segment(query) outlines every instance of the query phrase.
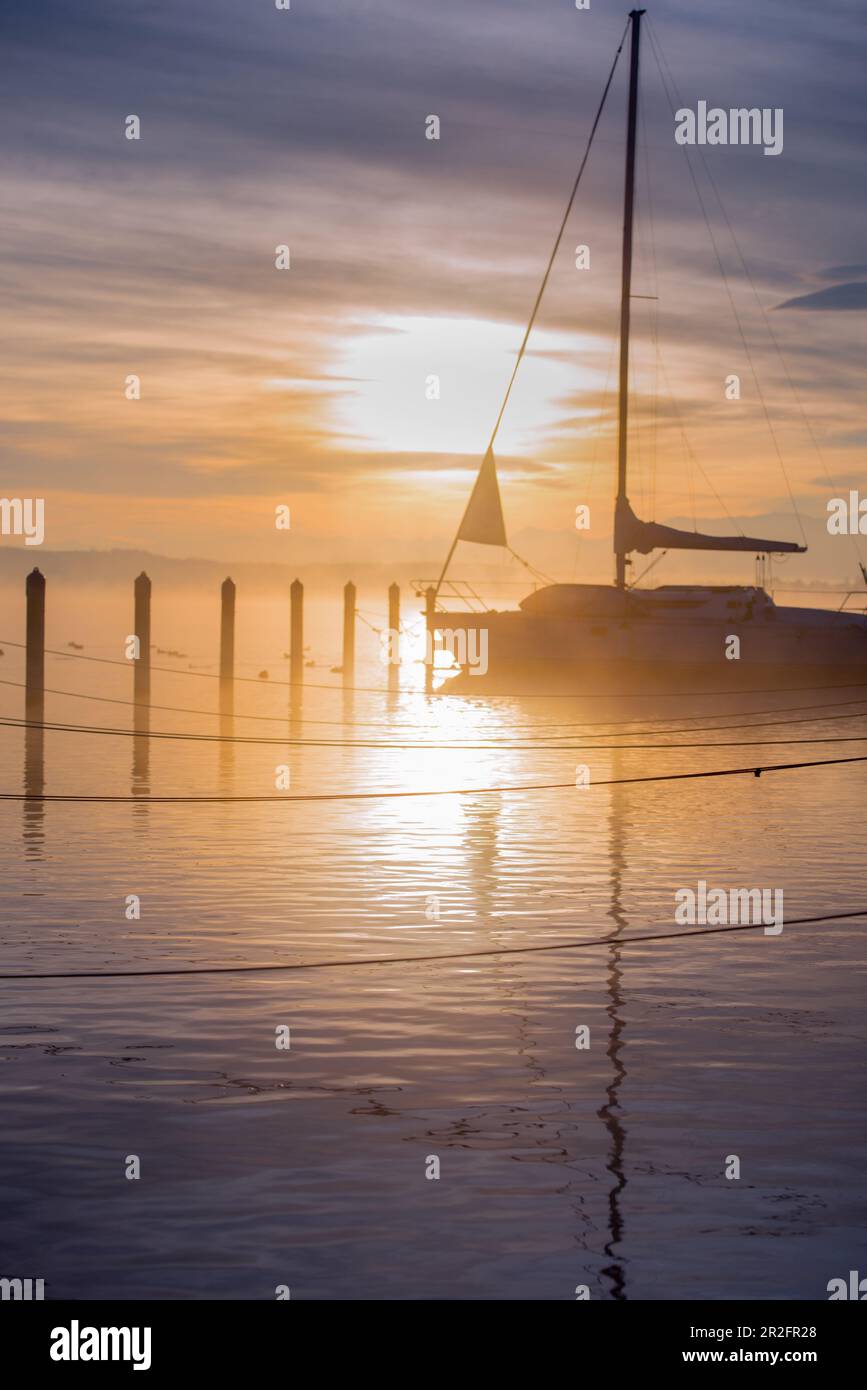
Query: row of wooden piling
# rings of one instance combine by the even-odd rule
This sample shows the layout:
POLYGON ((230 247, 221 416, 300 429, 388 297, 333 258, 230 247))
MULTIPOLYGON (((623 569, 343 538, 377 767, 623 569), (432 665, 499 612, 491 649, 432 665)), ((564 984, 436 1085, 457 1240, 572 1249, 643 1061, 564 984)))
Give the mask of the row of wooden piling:
MULTIPOLYGON (((42 723, 44 719, 45 626, 46 578, 36 567, 26 578, 26 620, 25 711, 27 721, 42 723)), ((146 710, 150 702, 151 684, 151 579, 143 572, 134 580, 134 635, 138 640, 138 651, 133 661, 134 704, 137 710, 146 710)), ((232 578, 225 578, 221 587, 219 670, 219 713, 230 717, 234 711, 236 588, 232 578)), ((304 648, 304 586, 297 577, 290 586, 290 686, 303 686, 305 665, 304 648)), ((352 687, 355 675, 355 642, 357 611, 357 586, 350 581, 344 587, 342 666, 343 686, 352 687)), ((399 648, 400 620, 400 586, 394 582, 388 589, 388 631, 399 636, 393 647, 399 648)), ((435 590, 430 588, 425 591, 425 617, 427 631, 432 632, 435 625, 435 590)), ((399 655, 394 650, 388 663, 388 690, 396 690, 399 683, 399 655)), ((432 642, 428 642, 426 654, 426 689, 432 688, 432 642)))

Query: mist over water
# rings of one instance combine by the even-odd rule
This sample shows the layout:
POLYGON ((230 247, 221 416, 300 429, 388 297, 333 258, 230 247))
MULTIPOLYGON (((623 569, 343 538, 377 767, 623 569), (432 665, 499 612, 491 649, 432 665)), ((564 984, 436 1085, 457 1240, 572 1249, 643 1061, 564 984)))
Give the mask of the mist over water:
MULTIPOLYGON (((606 779, 858 755, 865 743, 631 750, 622 744, 657 742, 723 741, 784 740, 786 726, 761 727, 777 713, 797 740, 867 734, 853 691, 642 700, 440 699, 386 694, 377 634, 360 624, 355 683, 383 693, 340 689, 340 597, 307 595, 308 688, 290 713, 288 596, 238 596, 237 657, 234 736, 286 739, 271 745, 148 740, 61 731, 0 730, 3 790, 137 798, 120 804, 0 802, 0 935, 4 973, 177 970, 503 951, 503 955, 255 974, 0 982, 4 1128, 0 1137, 4 1270, 45 1278, 48 1298, 271 1298, 282 1283, 298 1298, 572 1298, 583 1283, 593 1298, 824 1298, 828 1280, 865 1265, 865 956, 861 921, 567 951, 505 955, 520 947, 683 930, 674 924, 675 890, 697 884, 781 888, 789 919, 865 907, 863 765, 716 779, 601 787, 606 779), (290 796, 477 788, 457 795, 293 802, 147 804, 146 795, 272 796, 277 765, 291 769, 290 796), (574 783, 577 763, 591 766, 588 789, 484 792, 521 783, 574 783), (125 1180, 124 1159, 141 1156, 141 1181, 125 1180), (141 920, 125 919, 127 895, 141 897, 141 920), (844 720, 814 721, 818 698, 844 720), (291 1050, 274 1048, 278 1026, 291 1027, 291 1050), (729 1154, 741 1158, 740 1180, 723 1176, 729 1154), (424 1177, 429 1155, 440 1158, 440 1181, 424 1177), (590 1027, 590 1049, 575 1049, 577 1027, 590 1027)), ((218 597, 154 588, 153 631, 155 665, 151 730, 217 734, 218 597)), ((131 590, 98 592, 49 582, 47 647, 119 659, 132 624, 131 590)), ((132 683, 131 671, 68 657, 47 658, 47 689, 100 695, 48 694, 45 720, 131 729, 132 683)), ((0 680, 23 681, 23 595, 2 592, 0 680)), ((385 626, 385 594, 358 595, 371 625, 385 626)), ((23 716, 23 691, 0 684, 3 717, 23 716)), ((423 668, 410 664, 400 678, 420 689, 423 668)))

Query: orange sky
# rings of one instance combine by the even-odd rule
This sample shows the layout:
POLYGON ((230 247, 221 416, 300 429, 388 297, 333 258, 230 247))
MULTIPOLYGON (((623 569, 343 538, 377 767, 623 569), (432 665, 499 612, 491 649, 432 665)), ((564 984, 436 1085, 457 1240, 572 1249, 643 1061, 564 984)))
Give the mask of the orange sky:
MULTIPOLYGON (((183 20, 106 13, 106 34, 67 33, 60 8, 40 47, 24 16, 16 37, 18 98, 5 158, 10 211, 4 238, 7 331, 3 357, 4 494, 45 496, 48 548, 131 547, 220 558, 341 560, 442 555, 457 525, 519 343, 622 23, 620 11, 561 15, 514 9, 495 35, 451 2, 398 22, 400 10, 384 0, 347 26, 327 4, 317 17, 263 13, 239 26, 234 7, 210 6, 209 44, 188 46, 182 28, 205 18, 195 4, 183 20), (123 140, 123 118, 141 112, 142 141, 123 140), (424 141, 424 117, 441 112, 441 141, 424 141), (276 504, 292 506, 292 533, 274 529, 276 504), (291 270, 274 269, 275 246, 291 245, 291 270), (142 400, 124 399, 128 374, 141 376, 142 400), (425 399, 430 375, 440 377, 440 400, 425 399)), ((857 287, 867 274, 858 253, 849 135, 857 119, 855 69, 839 63, 836 101, 822 122, 809 44, 822 41, 820 16, 801 16, 776 43, 773 71, 757 54, 746 0, 738 0, 744 33, 675 3, 653 6, 654 25, 687 96, 786 107, 786 150, 771 161, 759 149, 715 150, 713 171, 755 283, 755 293, 698 164, 717 245, 709 238, 649 50, 646 55, 635 292, 660 298, 635 304, 634 405, 629 494, 647 518, 719 518, 715 489, 732 515, 786 514, 784 538, 799 539, 780 455, 799 510, 820 520, 834 491, 862 477, 864 311, 839 302, 812 307, 811 292, 857 287), (729 374, 741 376, 741 401, 724 399, 729 374), (799 410, 802 401, 823 452, 821 461, 799 410), (779 339, 796 395, 767 330, 779 339), (772 437, 752 367, 775 428, 772 437)), ((498 443, 504 506, 512 539, 529 530, 569 533, 576 504, 590 502, 594 540, 610 535, 625 72, 620 71, 498 443), (591 246, 590 270, 574 268, 577 243, 591 246)))

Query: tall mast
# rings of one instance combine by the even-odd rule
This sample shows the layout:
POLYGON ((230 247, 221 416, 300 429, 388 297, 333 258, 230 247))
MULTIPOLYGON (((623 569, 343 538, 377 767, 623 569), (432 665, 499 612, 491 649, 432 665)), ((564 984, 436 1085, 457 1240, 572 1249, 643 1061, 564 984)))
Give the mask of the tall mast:
MULTIPOLYGON (((619 385, 618 477, 617 506, 626 502, 629 344, 631 279, 632 265, 638 84, 640 30, 641 17, 646 11, 639 9, 630 12, 631 30, 630 68, 624 198, 624 220, 622 254, 619 385)), ((616 550, 616 585, 624 589, 626 581, 626 551, 616 550)))

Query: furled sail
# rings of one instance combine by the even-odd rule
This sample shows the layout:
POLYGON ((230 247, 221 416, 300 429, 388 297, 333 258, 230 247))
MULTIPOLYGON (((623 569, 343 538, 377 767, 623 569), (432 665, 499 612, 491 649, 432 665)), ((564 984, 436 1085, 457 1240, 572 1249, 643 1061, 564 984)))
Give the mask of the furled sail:
POLYGON ((489 448, 484 458, 457 534, 457 539, 487 545, 508 546, 493 450, 489 448))
POLYGON ((652 522, 645 522, 636 517, 627 498, 621 496, 617 501, 615 513, 614 548, 617 553, 637 552, 644 555, 655 549, 681 549, 779 553, 788 552, 803 553, 807 547, 791 542, 740 536, 717 536, 682 530, 652 522))

